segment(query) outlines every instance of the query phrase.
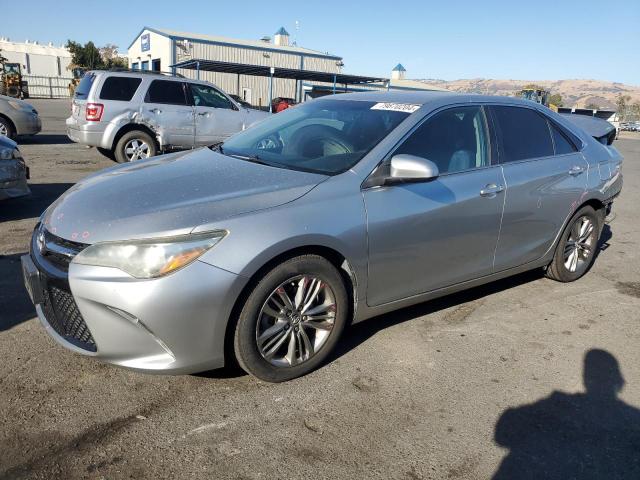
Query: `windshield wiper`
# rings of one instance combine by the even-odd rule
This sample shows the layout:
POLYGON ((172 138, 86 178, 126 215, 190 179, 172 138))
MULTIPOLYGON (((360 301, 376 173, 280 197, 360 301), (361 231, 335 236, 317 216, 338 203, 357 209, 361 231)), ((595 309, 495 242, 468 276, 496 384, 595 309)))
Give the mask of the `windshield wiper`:
POLYGON ((275 166, 274 164, 266 162, 256 155, 245 155, 234 153, 226 153, 225 155, 235 158, 248 161, 259 164, 269 166, 275 166))

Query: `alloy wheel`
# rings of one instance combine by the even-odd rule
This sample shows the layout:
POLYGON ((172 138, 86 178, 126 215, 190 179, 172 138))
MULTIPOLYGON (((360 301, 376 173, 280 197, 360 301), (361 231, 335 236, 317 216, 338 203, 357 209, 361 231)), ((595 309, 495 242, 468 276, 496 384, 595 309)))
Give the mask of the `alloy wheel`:
POLYGON ((0 122, 0 135, 3 136, 7 136, 7 138, 9 134, 7 126, 3 123, 0 122))
POLYGON ((573 273, 583 266, 590 258, 594 251, 595 241, 595 226, 591 218, 587 216, 582 216, 575 221, 572 227, 564 248, 564 265, 567 270, 573 273))
POLYGON ((149 144, 142 140, 134 138, 127 142, 124 149, 125 155, 128 161, 133 161, 141 159, 150 157, 151 149, 149 144))
POLYGON ((324 346, 335 324, 336 305, 335 294, 327 283, 317 277, 310 275, 300 275, 289 279, 281 284, 269 295, 260 312, 256 326, 256 340, 259 352, 265 360, 278 367, 288 367, 297 365, 310 359, 324 346))

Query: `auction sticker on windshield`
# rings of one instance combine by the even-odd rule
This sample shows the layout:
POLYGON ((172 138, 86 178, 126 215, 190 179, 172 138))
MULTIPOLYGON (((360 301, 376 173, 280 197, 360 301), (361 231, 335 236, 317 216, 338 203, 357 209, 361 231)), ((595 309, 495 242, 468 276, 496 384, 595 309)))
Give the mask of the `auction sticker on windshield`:
POLYGON ((382 103, 377 103, 371 107, 371 110, 386 110, 404 112, 408 113, 412 113, 419 109, 421 105, 414 104, 394 103, 380 102, 382 103))

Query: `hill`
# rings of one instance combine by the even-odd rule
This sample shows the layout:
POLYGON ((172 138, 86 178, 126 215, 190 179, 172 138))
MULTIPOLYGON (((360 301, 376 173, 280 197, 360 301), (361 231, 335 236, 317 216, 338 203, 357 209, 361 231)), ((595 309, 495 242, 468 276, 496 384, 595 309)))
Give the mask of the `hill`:
POLYGON ((564 106, 583 108, 588 104, 592 103, 604 109, 616 109, 616 98, 621 94, 631 96, 630 104, 640 101, 640 86, 634 86, 616 82, 608 82, 604 81, 575 79, 550 81, 526 80, 506 80, 477 78, 475 79, 464 79, 449 81, 433 79, 423 79, 419 81, 429 84, 454 91, 495 95, 512 95, 526 85, 534 83, 550 90, 552 94, 559 93, 562 97, 564 106))

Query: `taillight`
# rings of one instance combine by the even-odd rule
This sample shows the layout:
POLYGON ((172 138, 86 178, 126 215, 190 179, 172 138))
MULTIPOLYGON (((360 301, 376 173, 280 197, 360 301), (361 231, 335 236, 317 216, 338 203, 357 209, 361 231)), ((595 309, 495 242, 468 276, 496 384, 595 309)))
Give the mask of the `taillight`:
POLYGON ((100 121, 103 113, 104 108, 104 104, 92 103, 86 103, 86 114, 85 119, 88 121, 100 121))

